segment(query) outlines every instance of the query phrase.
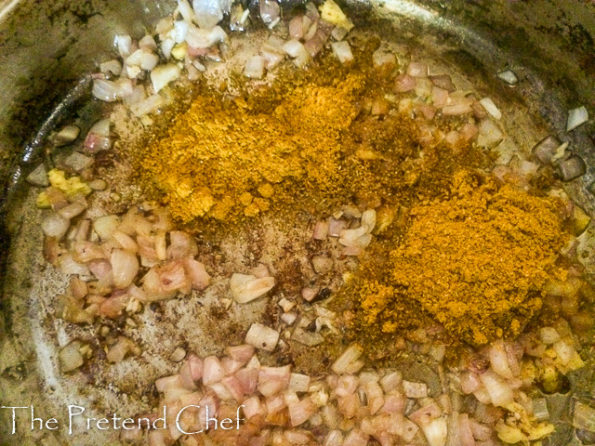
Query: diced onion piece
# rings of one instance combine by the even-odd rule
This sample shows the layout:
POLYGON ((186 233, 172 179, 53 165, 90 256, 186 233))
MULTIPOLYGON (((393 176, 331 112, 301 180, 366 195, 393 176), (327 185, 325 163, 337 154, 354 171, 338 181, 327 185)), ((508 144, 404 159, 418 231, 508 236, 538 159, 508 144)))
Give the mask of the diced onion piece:
POLYGON ((350 46, 348 42, 344 41, 335 42, 331 43, 333 53, 337 58, 340 62, 344 64, 352 61, 354 57, 350 46))
POLYGON ((239 303, 247 303, 264 295, 274 287, 275 283, 275 279, 271 277, 256 278, 255 276, 236 273, 234 273, 230 280, 230 289, 235 301, 239 303))
POLYGON ((560 335, 556 330, 554 327, 543 327, 539 330, 539 334, 541 341, 545 344, 553 344, 558 341, 560 340, 560 335))
POLYGON ((514 397, 512 389, 503 379, 490 370, 478 375, 483 384, 493 405, 503 407, 513 402, 513 397, 514 397))
POLYGON ((421 382, 415 382, 404 380, 402 382, 404 394, 409 398, 424 398, 428 396, 428 392, 427 385, 421 382))
POLYGON ((101 240, 105 240, 109 239, 117 228, 120 223, 119 217, 115 215, 109 215, 107 216, 98 217, 93 223, 93 228, 101 240))
POLYGON ((584 403, 577 400, 574 405, 574 412, 573 419, 572 423, 575 428, 579 429, 583 429, 591 432, 595 432, 595 409, 584 403))
POLYGON ((586 165, 584 160, 580 156, 576 155, 572 155, 566 159, 559 162, 557 166, 558 173, 563 181, 571 181, 585 174, 586 172, 586 165))
POLYGON ((122 64, 117 59, 113 59, 108 61, 101 63, 99 67, 101 72, 106 74, 110 73, 114 75, 119 76, 122 70, 122 64))
POLYGON ((320 7, 320 14, 322 19, 327 22, 332 24, 343 28, 349 32, 354 26, 350 19, 346 16, 337 3, 332 0, 326 0, 320 7))
POLYGON ((279 333, 275 330, 258 323, 253 323, 246 334, 245 342, 250 345, 254 346, 255 348, 267 351, 273 351, 278 343, 279 337, 279 333))
POLYGON ((125 288, 130 285, 136 276, 139 270, 139 264, 136 254, 120 249, 114 249, 111 254, 110 258, 110 262, 112 266, 114 285, 118 288, 125 288))
POLYGON ((395 55, 382 49, 377 49, 372 55, 373 64, 377 68, 385 66, 392 66, 396 65, 396 59, 395 55))
POLYGON ((343 433, 339 430, 332 430, 326 436, 324 441, 323 446, 343 446, 344 444, 343 433))
POLYGON ((589 118, 588 112, 585 106, 581 106, 570 110, 568 114, 567 125, 566 129, 568 132, 573 130, 579 126, 587 122, 589 118))
POLYGON ((195 19, 195 15, 194 11, 191 6, 187 0, 178 0, 178 10, 186 22, 191 22, 195 19))
POLYGON ((399 371, 395 371, 389 373, 383 377, 380 381, 380 383, 385 393, 389 393, 397 389, 402 380, 402 376, 399 371))
POLYGON ((295 402, 291 402, 288 404, 288 408, 291 425, 294 427, 298 426, 306 422, 317 410, 317 408, 308 396, 299 401, 295 402))
POLYGON ((248 59, 244 68, 244 75, 249 78, 256 79, 260 79, 264 76, 266 59, 262 56, 253 56, 248 59))
POLYGON ((402 93, 410 91, 414 89, 416 85, 416 79, 408 74, 402 74, 396 77, 395 82, 394 91, 398 93, 402 93))
POLYGON ((180 69, 176 64, 169 64, 161 65, 154 68, 150 75, 153 87, 155 93, 157 93, 167 85, 171 82, 179 78, 180 74, 181 74, 180 69))
POLYGON ((80 201, 76 201, 62 208, 57 211, 59 215, 68 220, 82 213, 87 208, 86 203, 80 201))
POLYGON ((497 374, 506 379, 511 379, 514 377, 507 358, 507 353, 505 349, 504 343, 501 339, 494 342, 489 348, 489 355, 490 363, 492 368, 497 374))
POLYGON ((276 0, 259 0, 259 8, 260 16, 265 25, 266 25, 270 28, 274 27, 278 23, 280 19, 280 7, 276 0))
POLYGON ((289 390, 293 392, 306 392, 310 385, 310 377, 307 375, 296 373, 291 373, 290 378, 289 386, 289 390))
POLYGON ((343 374, 349 371, 351 366, 358 361, 363 353, 363 348, 358 344, 353 344, 348 347, 334 363, 331 367, 332 371, 337 374, 343 374))
POLYGON ((302 67, 308 64, 310 60, 310 55, 302 43, 295 39, 291 39, 283 45, 283 49, 288 55, 294 59, 294 63, 299 67, 302 67))
POLYGON ((128 35, 117 35, 115 38, 115 44, 121 57, 124 58, 128 56, 131 52, 132 46, 132 38, 128 35))
POLYGON ((551 163, 556 154, 558 149, 562 143, 557 137, 551 135, 546 137, 535 145, 532 150, 533 155, 541 162, 545 164, 551 163))
POLYGON ((69 372, 74 370, 82 366, 84 362, 84 358, 80 352, 81 344, 79 341, 73 341, 60 350, 58 357, 59 357, 62 372, 69 372))
POLYGON ((407 68, 407 74, 412 77, 426 77, 428 74, 428 67, 426 64, 418 62, 410 62, 410 63, 407 68))
POLYGON ((219 359, 215 356, 209 356, 204 359, 203 365, 202 376, 202 380, 204 385, 210 385, 219 382, 225 376, 225 372, 223 367, 219 359))
POLYGON ((363 432, 357 428, 353 428, 347 435, 343 444, 343 446, 367 446, 369 439, 369 435, 363 432))
POLYGON ((119 98, 121 90, 119 85, 113 81, 102 79, 93 79, 93 85, 92 92, 93 96, 103 101, 108 102, 114 102, 119 98))
POLYGON ((61 239, 65 235, 68 230, 70 226, 70 220, 58 214, 53 212, 43 219, 41 224, 41 228, 45 235, 49 237, 54 237, 57 239, 61 239))
POLYGON ((190 257, 184 259, 184 269, 188 278, 190 279, 193 288, 198 290, 202 290, 208 287, 210 280, 210 275, 206 271, 204 264, 190 257))
POLYGON ((492 148, 502 141, 504 135, 498 126, 490 119, 485 119, 480 122, 478 129, 479 131, 477 140, 477 144, 482 147, 488 148, 492 148))
POLYGON ((131 105, 130 108, 133 114, 138 117, 157 111, 161 107, 165 104, 165 100, 159 94, 154 94, 131 105))
POLYGON ((186 35, 186 42, 192 47, 201 49, 208 48, 227 39, 227 36, 224 30, 220 27, 216 26, 210 29, 199 28, 193 25, 190 25, 186 35))
POLYGON ((487 97, 483 97, 479 102, 484 108, 490 116, 497 120, 501 120, 502 114, 491 98, 487 97))
POLYGON ((274 395, 286 389, 289 384, 290 376, 290 365, 279 367, 261 367, 258 373, 258 391, 266 397, 274 395))
POLYGON ((511 70, 506 70, 504 71, 499 73, 498 76, 502 80, 510 85, 514 85, 518 82, 518 78, 516 74, 511 70))
POLYGON ((231 2, 227 2, 220 0, 193 0, 192 4, 195 15, 195 20, 200 27, 206 29, 213 28, 223 17, 224 13, 227 13, 231 2))

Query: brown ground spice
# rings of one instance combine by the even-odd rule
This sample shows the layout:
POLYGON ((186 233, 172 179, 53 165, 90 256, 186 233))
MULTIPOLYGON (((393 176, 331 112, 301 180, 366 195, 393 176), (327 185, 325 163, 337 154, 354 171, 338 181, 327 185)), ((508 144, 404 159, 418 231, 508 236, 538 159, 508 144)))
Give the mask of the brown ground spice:
POLYGON ((411 328, 426 315, 442 324, 454 339, 461 339, 474 344, 483 344, 495 338, 507 335, 518 335, 527 322, 541 307, 542 289, 549 276, 563 277, 563 270, 555 265, 560 251, 567 239, 562 229, 563 221, 558 200, 552 198, 533 196, 509 185, 499 186, 493 178, 464 171, 454 176, 450 199, 419 203, 410 210, 410 222, 401 243, 392 247, 381 269, 376 265, 371 269, 384 270, 384 274, 368 279, 370 268, 365 265, 349 286, 355 289, 361 305, 360 316, 365 326, 379 325, 384 333, 392 333, 401 328, 411 328))

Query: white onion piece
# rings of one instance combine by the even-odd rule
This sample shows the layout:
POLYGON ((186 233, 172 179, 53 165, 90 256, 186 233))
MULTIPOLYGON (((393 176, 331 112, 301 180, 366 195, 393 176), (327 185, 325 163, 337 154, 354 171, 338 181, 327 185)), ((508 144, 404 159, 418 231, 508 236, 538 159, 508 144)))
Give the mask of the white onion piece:
POLYGON ((219 359, 215 356, 208 356, 203 360, 202 380, 204 385, 210 385, 218 382, 225 376, 225 372, 223 367, 219 359))
POLYGON ((185 21, 177 21, 174 23, 174 27, 173 36, 172 36, 176 43, 181 43, 185 41, 189 28, 189 22, 185 21))
POLYGON ((409 398, 424 398, 428 396, 428 392, 427 385, 421 382, 415 382, 404 380, 402 382, 403 388, 405 395, 409 398))
POLYGON ((124 58, 128 56, 131 52, 132 46, 132 38, 128 35, 117 35, 115 38, 115 44, 121 57, 124 58))
POLYGON ((331 430, 327 435, 324 441, 323 446, 343 446, 344 442, 343 435, 341 431, 339 430, 331 430))
POLYGON ((166 59, 170 59, 172 50, 176 44, 175 40, 172 38, 165 38, 167 39, 163 39, 160 43, 160 47, 161 51, 166 59))
POLYGON ((504 342, 500 339, 492 343, 492 344, 489 348, 489 354, 490 364, 492 368, 497 374, 506 379, 511 379, 514 377, 510 366, 508 362, 507 353, 505 349, 504 342))
POLYGON ((254 347, 250 345, 243 344, 243 345, 227 347, 226 352, 232 359, 244 365, 251 359, 254 354, 254 347))
POLYGON ((150 52, 158 50, 157 49, 157 44, 155 40, 152 35, 146 35, 140 39, 138 43, 139 47, 139 48, 150 51, 150 52))
POLYGON ((120 90, 119 86, 115 82, 107 80, 101 79, 94 79, 93 82, 92 94, 96 98, 106 102, 113 102, 117 100, 119 96, 120 90))
POLYGON ((60 350, 58 357, 59 357, 61 367, 60 368, 62 372, 69 372, 74 370, 82 366, 84 362, 84 359, 80 352, 81 344, 79 341, 73 341, 60 350))
POLYGON ((199 28, 193 25, 190 25, 186 36, 186 41, 191 47, 199 49, 208 48, 227 39, 227 36, 225 32, 221 27, 217 26, 211 29, 207 29, 199 28))
POLYGON ((85 155, 79 152, 73 152, 64 159, 64 165, 65 165, 73 170, 78 172, 91 166, 94 162, 94 158, 85 155))
POLYGON ((333 53, 342 64, 344 64, 353 61, 354 58, 349 43, 345 41, 335 42, 331 43, 333 53))
POLYGON ((289 386, 289 390, 293 392, 306 392, 310 385, 310 377, 307 375, 296 373, 291 373, 290 378, 289 386))
POLYGON ((210 276, 207 272, 203 264, 190 257, 184 259, 184 269, 188 278, 189 278, 193 289, 202 290, 208 287, 210 280, 210 276))
POLYGON ((248 344, 260 349, 267 351, 273 351, 278 343, 279 337, 279 333, 275 330, 258 323, 253 323, 246 334, 245 342, 248 344))
POLYGON ((372 54, 372 58, 374 66, 378 68, 386 65, 389 66, 394 66, 396 63, 396 59, 395 55, 382 49, 378 49, 372 54))
POLYGON ((490 119, 485 119, 480 122, 478 129, 479 133, 478 132, 477 144, 482 147, 489 148, 493 147, 502 141, 504 135, 498 126, 490 119))
POLYGON ((417 82, 415 78, 409 75, 405 74, 400 74, 402 75, 397 76, 395 80, 395 84, 394 91, 400 93, 408 92, 414 89, 417 82))
POLYGON ((385 393, 389 393, 397 389, 402 380, 402 376, 400 372, 396 371, 389 373, 383 377, 380 381, 380 383, 385 393))
POLYGON ((356 344, 351 344, 333 364, 331 367, 332 371, 338 374, 342 374, 348 372, 352 365, 358 362, 360 357, 363 353, 363 349, 360 345, 356 344))
POLYGON ((102 119, 92 124, 94 125, 90 128, 89 133, 93 133, 100 136, 108 137, 110 134, 110 126, 111 124, 109 119, 102 119))
POLYGON ((59 215, 68 220, 82 213, 87 207, 86 203, 80 201, 76 201, 62 208, 57 211, 59 215))
POLYGON ((230 289, 235 301, 239 303, 247 303, 264 295, 274 287, 275 283, 275 279, 271 277, 256 278, 255 276, 236 273, 234 273, 230 280, 230 289))
POLYGON ((283 45, 283 49, 288 55, 294 59, 294 63, 299 67, 305 66, 310 60, 310 55, 302 43, 295 39, 291 39, 283 45))
POLYGON ((44 218, 41 224, 41 228, 45 235, 49 237, 53 237, 57 239, 61 239, 66 233, 70 225, 70 220, 62 216, 55 213, 51 213, 51 214, 44 218))
POLYGON ((407 69, 407 73, 409 76, 416 77, 426 77, 428 74, 428 67, 426 64, 418 62, 412 62, 408 65, 407 69))
POLYGON ((90 273, 89 269, 86 265, 76 262, 73 258, 71 254, 65 254, 60 256, 58 260, 58 267, 62 273, 72 275, 78 275, 82 277, 89 277, 90 273))
POLYGON ((141 69, 148 71, 152 70, 156 67, 159 62, 159 56, 151 52, 142 49, 142 52, 139 65, 141 69))
POLYGON ((109 215, 107 216, 98 217, 93 223, 93 228, 101 240, 105 240, 109 239, 117 228, 120 223, 119 217, 115 215, 109 215))
POLYGON ((191 6, 188 0, 178 0, 178 10, 185 22, 191 22, 196 19, 194 11, 191 6))
POLYGON ((112 266, 114 285, 118 288, 125 288, 130 285, 136 276, 139 270, 139 264, 136 254, 120 249, 114 249, 111 254, 110 258, 110 262, 112 266))
POLYGON ((276 0, 259 0, 259 10, 261 18, 265 25, 271 28, 275 26, 279 21, 280 17, 280 7, 276 0))
POLYGON ((258 391, 266 397, 274 395, 286 389, 289 384, 290 376, 291 373, 289 364, 288 366, 276 367, 261 367, 258 373, 258 391))
POLYGON ((518 82, 518 78, 516 74, 511 70, 506 70, 504 71, 499 73, 498 76, 499 78, 510 85, 514 85, 518 82))
POLYGON ((202 28, 207 29, 213 28, 223 17, 224 14, 228 12, 231 5, 231 2, 224 0, 193 0, 192 5, 194 10, 196 23, 202 28))
POLYGON ((367 446, 369 439, 369 435, 363 432, 359 428, 355 428, 350 431, 344 441, 343 446, 367 446))
POLYGON ((169 64, 161 65, 154 68, 150 75, 153 87, 155 93, 157 93, 168 84, 173 81, 179 78, 181 73, 180 69, 176 64, 169 64))
POLYGON ((510 386, 501 378, 492 371, 488 369, 487 371, 479 375, 479 377, 483 384, 487 392, 492 403, 496 406, 505 406, 513 402, 513 392, 510 386))
POLYGON ((495 104, 492 99, 488 97, 485 97, 478 101, 484 108, 490 116, 497 120, 500 120, 502 116, 501 112, 495 104))
POLYGON ((99 67, 101 72, 105 74, 106 74, 110 73, 114 75, 119 76, 122 70, 122 65, 119 60, 114 59, 101 63, 99 67))
POLYGON ((256 79, 261 79, 264 75, 265 69, 265 65, 267 61, 264 56, 251 56, 247 61, 244 68, 244 75, 249 78, 256 79))
POLYGON ((568 114, 567 125, 566 129, 568 132, 573 130, 579 126, 587 122, 589 118, 588 112, 585 106, 583 106, 570 110, 568 114))
POLYGON ((155 112, 165 104, 164 98, 157 94, 154 94, 140 101, 135 103, 130 106, 131 111, 134 115, 138 117, 151 113, 155 112))

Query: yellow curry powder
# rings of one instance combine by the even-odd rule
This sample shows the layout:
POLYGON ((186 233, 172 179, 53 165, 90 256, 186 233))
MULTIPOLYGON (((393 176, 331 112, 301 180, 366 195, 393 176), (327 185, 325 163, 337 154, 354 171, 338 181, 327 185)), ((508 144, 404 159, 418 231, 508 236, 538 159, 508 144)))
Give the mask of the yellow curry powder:
POLYGON ((383 284, 362 278, 351 285, 358 289, 365 325, 380 325, 384 332, 393 332, 411 322, 402 318, 408 307, 416 307, 442 324, 454 339, 462 339, 475 344, 483 344, 494 338, 506 335, 518 335, 530 317, 541 308, 542 289, 548 277, 564 274, 555 264, 559 253, 566 240, 562 227, 563 221, 559 211, 560 203, 554 198, 533 196, 507 185, 499 187, 492 177, 485 177, 465 171, 454 176, 451 196, 447 199, 418 204, 411 209, 410 222, 402 241, 390 251, 383 284))

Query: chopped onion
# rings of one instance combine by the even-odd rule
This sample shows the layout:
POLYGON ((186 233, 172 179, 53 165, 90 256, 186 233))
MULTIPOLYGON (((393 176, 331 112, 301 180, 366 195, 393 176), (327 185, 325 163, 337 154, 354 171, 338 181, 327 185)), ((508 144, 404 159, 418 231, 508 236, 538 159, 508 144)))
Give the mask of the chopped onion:
POLYGON ((551 135, 546 137, 535 145, 532 150, 533 155, 541 162, 545 164, 551 163, 558 149, 562 143, 557 137, 551 135))
POLYGON ((150 75, 153 87, 155 93, 157 93, 166 86, 166 85, 180 77, 181 72, 180 69, 177 65, 171 63, 169 64, 161 65, 154 68, 150 75))
POLYGON ((156 94, 150 96, 135 103, 130 106, 131 111, 135 116, 139 117, 156 111, 165 104, 165 100, 160 95, 156 94))
POLYGON ((502 80, 510 85, 514 85, 518 82, 518 78, 516 74, 511 70, 506 70, 504 71, 499 73, 498 76, 502 80))
POLYGON ((586 430, 591 432, 595 432, 595 409, 584 403, 579 401, 575 401, 574 405, 574 409, 572 425, 576 428, 586 430))
POLYGON ((132 38, 128 35, 117 35, 115 38, 115 44, 121 57, 124 58, 128 56, 131 52, 132 48, 132 38))
POLYGON ((479 102, 484 108, 490 116, 497 120, 501 120, 502 114, 491 98, 487 97, 483 97, 479 102))
POLYGON ((92 92, 93 96, 103 101, 108 102, 113 102, 117 100, 120 96, 121 92, 121 88, 116 82, 108 80, 100 79, 93 79, 93 85, 92 92))
POLYGON ((482 147, 491 148, 495 146, 502 141, 503 134, 499 127, 492 120, 488 118, 481 121, 478 128, 479 131, 477 140, 477 144, 482 147))
POLYGON ((539 331, 539 335, 542 342, 546 344, 553 344, 558 341, 560 340, 560 336, 556 329, 552 327, 542 327, 539 331))
POLYGON ((287 405, 291 424, 294 427, 298 426, 306 422, 317 410, 316 406, 313 403, 309 397, 306 397, 296 402, 291 402, 287 405))
POLYGON ((275 283, 275 279, 272 277, 257 278, 253 275, 249 275, 234 273, 230 280, 230 289, 235 301, 239 303, 247 303, 264 295, 274 287, 275 283))
POLYGON ((190 257, 184 259, 184 267, 186 274, 190 281, 193 289, 203 290, 209 286, 210 280, 210 275, 206 271, 204 264, 201 263, 190 257))
POLYGON ((341 374, 349 372, 352 366, 358 363, 360 358, 363 353, 363 348, 358 344, 353 344, 348 347, 334 363, 331 367, 332 371, 337 374, 341 374))
POLYGON ((398 389, 398 387, 402 380, 402 375, 399 371, 395 371, 389 373, 383 377, 380 381, 380 383, 385 393, 389 393, 393 391, 398 389))
POLYGON ((404 380, 402 382, 404 394, 409 398, 424 398, 428 396, 428 390, 426 384, 421 382, 415 382, 404 380))
POLYGON ((193 25, 190 25, 186 35, 186 41, 191 47, 201 49, 208 48, 227 39, 227 35, 221 27, 216 26, 210 29, 199 28, 193 25))
POLYGON ((489 348, 489 355, 490 363, 492 368, 497 374, 506 379, 511 379, 514 377, 510 366, 509 365, 507 357, 507 353, 505 349, 504 342, 500 339, 491 344, 489 348))
POLYGON ((279 333, 275 330, 258 323, 253 323, 246 334, 245 342, 248 344, 260 349, 267 351, 273 351, 278 343, 279 337, 279 333))
POLYGON ((414 89, 416 85, 416 79, 408 74, 403 74, 396 77, 395 82, 394 91, 400 93, 408 92, 414 89))
POLYGON ((225 372, 219 360, 216 356, 209 356, 204 359, 203 365, 202 376, 202 380, 204 385, 210 385, 219 382, 225 376, 225 372))
POLYGON ((244 75, 249 78, 260 79, 264 76, 266 59, 262 56, 251 56, 247 61, 244 68, 244 75))
POLYGON ((302 67, 306 65, 310 60, 310 55, 302 43, 295 39, 291 39, 283 45, 283 49, 290 57, 294 58, 294 62, 298 67, 302 67))
POLYGON ((307 375, 296 373, 291 373, 290 378, 289 386, 289 390, 293 392, 307 392, 310 385, 310 377, 307 375))
POLYGON ((335 42, 331 43, 333 53, 342 64, 344 64, 353 61, 353 55, 349 43, 345 41, 335 42))
POLYGON ((243 345, 227 347, 226 352, 231 358, 243 365, 247 363, 251 359, 254 354, 254 347, 250 345, 243 344, 243 345))
POLYGON ((73 341, 60 350, 58 357, 60 361, 61 367, 61 371, 66 373, 74 370, 82 366, 84 362, 84 358, 80 352, 81 345, 80 341, 73 341))
POLYGON ((369 435, 364 433, 359 428, 355 428, 351 430, 345 439, 343 446, 367 446, 369 439, 369 435))
POLYGON ((444 74, 440 75, 432 75, 428 77, 436 87, 446 90, 448 92, 452 92, 456 90, 456 89, 449 74, 444 74))
POLYGON ((270 28, 274 27, 278 23, 280 19, 280 7, 276 0, 260 0, 259 3, 259 8, 260 16, 266 26, 270 28))
POLYGON ((412 62, 408 65, 407 70, 407 75, 411 76, 412 77, 426 77, 428 74, 428 67, 426 64, 418 62, 412 62))
POLYGON ((113 275, 114 285, 118 288, 124 288, 130 285, 136 276, 139 270, 139 265, 138 260, 135 254, 121 249, 114 249, 111 254, 110 261, 113 271, 113 275))
POLYGON ((41 228, 45 235, 49 237, 54 237, 57 239, 61 239, 65 235, 68 230, 70 226, 70 220, 61 215, 52 212, 52 213, 43 219, 41 224, 41 228))
POLYGON ((582 106, 577 108, 569 110, 567 122, 567 126, 566 130, 569 132, 573 130, 579 126, 587 122, 589 118, 588 112, 585 106, 582 106))
POLYGON ((579 177, 580 177, 586 173, 586 165, 584 161, 579 155, 573 155, 558 163, 557 168, 558 172, 560 176, 563 181, 571 181, 579 177))
MULTIPOLYGON (((387 66, 391 67, 396 65, 396 58, 394 54, 383 50, 378 48, 372 55, 372 59, 373 63, 376 68, 387 66)), ((340 40, 342 39, 337 39, 340 40)))
POLYGON ((490 370, 489 370, 479 375, 479 377, 485 387, 491 401, 496 406, 505 406, 513 402, 513 393, 512 388, 497 375, 490 370))
POLYGON ((261 367, 258 373, 258 389, 260 393, 266 397, 274 395, 286 389, 289 384, 291 371, 289 365, 281 367, 261 367))
POLYGON ((289 30, 289 34, 292 39, 301 40, 304 36, 304 28, 303 24, 304 20, 304 16, 299 15, 290 20, 288 26, 289 30))
POLYGON ((342 446, 344 445, 344 441, 342 432, 339 430, 332 430, 326 436, 324 441, 323 446, 342 446))

